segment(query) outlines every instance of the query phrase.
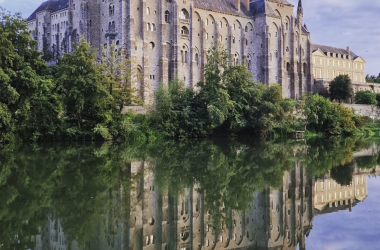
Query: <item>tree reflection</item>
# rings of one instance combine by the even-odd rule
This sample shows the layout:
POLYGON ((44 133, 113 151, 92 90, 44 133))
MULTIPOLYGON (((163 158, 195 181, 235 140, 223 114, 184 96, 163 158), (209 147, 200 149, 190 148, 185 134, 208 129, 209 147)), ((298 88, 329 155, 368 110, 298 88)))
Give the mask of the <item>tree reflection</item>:
MULTIPOLYGON (((282 189, 288 183, 283 183, 287 172, 292 179, 291 172, 295 166, 303 166, 310 179, 329 173, 340 185, 347 185, 351 182, 354 167, 365 168, 372 168, 378 165, 379 158, 376 152, 371 156, 354 157, 355 152, 373 146, 373 142, 366 142, 353 138, 333 138, 326 141, 316 140, 298 143, 289 141, 281 142, 255 142, 198 140, 186 141, 171 141, 159 144, 137 145, 115 144, 111 143, 101 144, 88 143, 82 144, 49 144, 29 146, 6 145, 0 151, 0 222, 0 249, 36 249, 36 235, 44 235, 46 221, 55 218, 60 221, 68 242, 76 241, 80 249, 127 249, 130 245, 130 228, 137 227, 143 223, 154 224, 154 220, 138 222, 137 216, 131 217, 134 202, 142 202, 152 196, 146 196, 146 180, 150 174, 159 191, 154 197, 158 205, 168 202, 167 214, 173 214, 167 221, 176 220, 175 211, 179 209, 182 197, 194 195, 190 200, 196 205, 183 203, 200 213, 202 203, 206 214, 210 214, 208 222, 214 228, 216 236, 218 231, 231 230, 238 213, 243 218, 244 213, 254 202, 255 193, 260 192, 266 193, 282 189), (192 190, 198 193, 196 197, 192 190)), ((141 229, 135 229, 135 237, 143 237, 141 229)), ((308 194, 311 190, 311 184, 301 188, 308 194)), ((293 187, 293 195, 299 195, 302 190, 298 191, 293 187)), ((183 232, 182 239, 192 237, 183 232)), ((144 245, 143 239, 133 244, 144 245)), ((174 229, 175 225, 169 224, 174 229)))

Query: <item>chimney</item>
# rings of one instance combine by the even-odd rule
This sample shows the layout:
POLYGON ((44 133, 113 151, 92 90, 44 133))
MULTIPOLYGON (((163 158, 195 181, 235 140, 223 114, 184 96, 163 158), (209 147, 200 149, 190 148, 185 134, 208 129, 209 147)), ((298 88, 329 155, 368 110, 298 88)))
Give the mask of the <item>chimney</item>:
POLYGON ((240 13, 241 1, 241 0, 237 0, 237 9, 240 13))
POLYGON ((246 0, 246 7, 249 12, 250 10, 250 0, 246 0))

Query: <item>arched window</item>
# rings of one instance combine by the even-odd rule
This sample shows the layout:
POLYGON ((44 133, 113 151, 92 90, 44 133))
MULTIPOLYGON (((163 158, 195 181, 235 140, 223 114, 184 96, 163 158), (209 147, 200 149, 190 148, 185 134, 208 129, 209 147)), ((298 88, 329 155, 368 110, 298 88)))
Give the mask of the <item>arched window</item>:
POLYGON ((286 30, 290 29, 289 28, 289 25, 287 21, 286 23, 286 30))
POLYGON ((189 20, 189 14, 187 10, 186 9, 182 9, 179 15, 179 17, 180 19, 189 20))
POLYGON ((149 45, 150 49, 154 49, 155 48, 155 44, 152 42, 150 42, 149 45))
POLYGON ((248 32, 248 26, 245 27, 245 32, 248 32))
POLYGON ((188 36, 189 35, 189 31, 187 27, 186 26, 182 26, 181 31, 181 35, 186 36, 188 36))
POLYGON ((224 27, 223 26, 223 24, 221 20, 220 22, 220 28, 224 27))
POLYGON ((146 14, 149 15, 150 15, 150 8, 148 6, 146 9, 146 14))
POLYGON ((199 56, 197 52, 195 55, 195 60, 197 67, 199 64, 199 56))
POLYGON ((150 31, 151 29, 151 24, 149 23, 147 23, 147 31, 150 31))
POLYGON ((156 25, 152 23, 151 26, 151 31, 155 31, 156 30, 155 26, 156 25))
POLYGON ((165 11, 165 21, 166 23, 170 23, 170 13, 167 9, 167 11, 165 11))

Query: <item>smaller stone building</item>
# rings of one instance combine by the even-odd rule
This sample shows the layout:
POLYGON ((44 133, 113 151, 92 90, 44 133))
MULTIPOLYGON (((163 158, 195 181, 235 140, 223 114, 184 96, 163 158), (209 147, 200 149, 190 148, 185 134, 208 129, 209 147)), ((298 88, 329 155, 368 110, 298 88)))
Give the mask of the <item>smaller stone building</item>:
POLYGON ((314 88, 312 92, 324 94, 328 92, 330 82, 336 77, 340 75, 347 75, 351 78, 354 93, 367 90, 377 93, 380 93, 380 84, 366 83, 365 76, 365 60, 351 51, 349 47, 346 49, 337 48, 329 46, 314 44, 312 44, 312 58, 313 66, 314 88))

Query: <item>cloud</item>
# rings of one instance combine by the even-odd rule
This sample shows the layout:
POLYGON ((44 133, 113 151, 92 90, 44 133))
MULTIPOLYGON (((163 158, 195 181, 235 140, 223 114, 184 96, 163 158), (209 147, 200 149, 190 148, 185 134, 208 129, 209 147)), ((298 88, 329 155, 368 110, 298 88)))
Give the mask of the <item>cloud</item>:
MULTIPOLYGON (((304 21, 307 25, 311 33, 312 42, 322 44, 343 48, 350 46, 352 51, 361 56, 366 60, 367 64, 366 72, 370 74, 376 74, 380 73, 380 29, 378 13, 380 13, 380 1, 366 0, 317 0, 303 0, 304 16, 304 21)), ((12 12, 21 12, 26 18, 41 4, 42 0, 0 0, 1 6, 12 12)), ((287 0, 297 7, 298 0, 287 0)))
MULTIPOLYGON (((304 21, 307 25, 311 33, 312 42, 315 43, 333 46, 343 48, 350 46, 351 51, 362 57, 367 62, 366 67, 366 73, 376 75, 380 73, 380 29, 378 13, 380 13, 380 1, 364 0, 359 1, 353 0, 303 0, 304 17, 304 21)), ((289 0, 293 5, 297 6, 298 0, 289 0)))

